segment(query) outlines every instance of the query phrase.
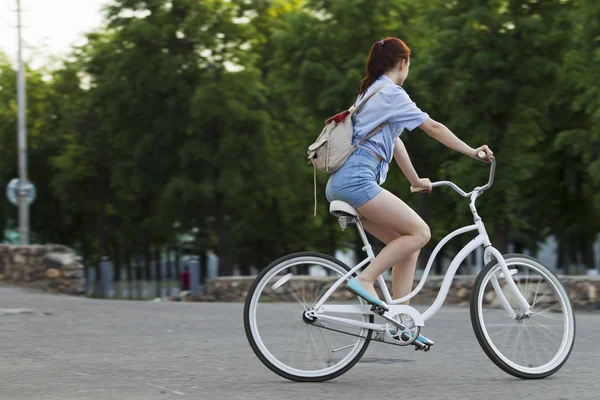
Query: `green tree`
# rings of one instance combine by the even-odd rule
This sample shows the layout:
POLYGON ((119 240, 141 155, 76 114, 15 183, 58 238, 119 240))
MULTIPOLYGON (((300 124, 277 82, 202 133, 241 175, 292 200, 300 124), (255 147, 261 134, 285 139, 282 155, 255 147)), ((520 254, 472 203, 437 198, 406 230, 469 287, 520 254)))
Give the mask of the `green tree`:
MULTIPOLYGON (((554 86, 560 77, 561 59, 568 48, 569 17, 572 5, 561 1, 536 2, 524 0, 483 2, 455 1, 432 11, 428 19, 437 23, 439 35, 420 74, 427 77, 428 91, 431 98, 430 108, 436 110, 431 116, 444 122, 460 136, 474 146, 486 142, 494 151, 499 165, 494 186, 480 202, 481 215, 493 219, 491 233, 494 237, 494 244, 505 253, 510 242, 535 250, 536 242, 548 234, 547 224, 540 226, 537 206, 548 199, 548 189, 541 191, 528 190, 534 181, 546 173, 545 153, 540 147, 546 137, 556 134, 556 129, 548 120, 554 86)), ((440 176, 448 176, 461 186, 471 188, 486 182, 488 169, 476 164, 473 160, 452 155, 440 170, 440 176)), ((462 203, 458 204, 455 213, 458 221, 466 222, 470 215, 462 203)), ((445 151, 440 148, 433 153, 445 151)), ((550 208, 547 202, 544 210, 550 208)))

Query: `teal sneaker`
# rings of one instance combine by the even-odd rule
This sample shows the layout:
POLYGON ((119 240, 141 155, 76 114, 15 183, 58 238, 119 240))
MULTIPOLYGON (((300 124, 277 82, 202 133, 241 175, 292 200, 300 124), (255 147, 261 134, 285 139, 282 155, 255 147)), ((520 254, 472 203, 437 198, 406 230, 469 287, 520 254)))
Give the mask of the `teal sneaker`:
POLYGON ((356 277, 349 280, 346 284, 346 288, 353 293, 367 301, 369 304, 379 306, 383 308, 384 310, 388 311, 389 309, 386 303, 377 298, 372 295, 365 289, 361 285, 356 277))
POLYGON ((425 344, 429 346, 433 346, 434 344, 434 342, 428 338, 424 336, 419 334, 419 335, 415 341, 417 341, 423 344, 425 344))

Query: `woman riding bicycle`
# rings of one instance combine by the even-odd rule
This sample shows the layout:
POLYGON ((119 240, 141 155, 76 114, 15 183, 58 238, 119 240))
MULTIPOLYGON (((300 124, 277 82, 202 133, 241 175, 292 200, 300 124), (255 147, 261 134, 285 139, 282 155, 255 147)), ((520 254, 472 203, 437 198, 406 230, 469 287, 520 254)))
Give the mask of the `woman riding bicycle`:
POLYGON ((475 149, 464 143, 442 124, 433 120, 416 106, 402 86, 408 75, 411 51, 403 41, 397 38, 389 37, 372 45, 366 67, 366 75, 362 81, 357 103, 373 90, 381 89, 366 102, 352 117, 354 130, 352 143, 356 144, 381 124, 385 124, 382 130, 365 140, 338 171, 331 175, 326 188, 327 201, 340 200, 350 204, 363 216, 362 223, 366 230, 386 245, 373 261, 358 276, 347 283, 347 288, 370 303, 387 309, 387 305, 379 299, 374 289, 374 281, 393 264, 392 285, 394 298, 401 298, 411 292, 418 254, 430 239, 430 229, 420 216, 400 199, 380 186, 385 181, 389 164, 393 157, 412 186, 422 188, 429 193, 432 189, 430 179, 420 178, 413 166, 403 143, 399 137, 404 128, 410 131, 418 127, 445 146, 481 161, 490 162, 493 152, 485 145, 475 149), (482 159, 478 155, 482 150, 486 156, 482 159))

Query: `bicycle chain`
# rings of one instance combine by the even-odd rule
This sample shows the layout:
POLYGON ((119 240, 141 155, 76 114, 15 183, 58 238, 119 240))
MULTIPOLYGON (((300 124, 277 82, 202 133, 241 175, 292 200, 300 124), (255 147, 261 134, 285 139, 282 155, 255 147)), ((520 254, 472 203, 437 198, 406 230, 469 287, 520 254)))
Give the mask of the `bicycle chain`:
MULTIPOLYGON (((328 327, 325 326, 317 323, 311 323, 313 324, 308 324, 310 325, 336 332, 364 339, 368 339, 368 337, 343 331, 328 327)), ((409 345, 413 343, 409 343, 403 344, 387 341, 384 340, 386 339, 373 338, 369 339, 376 342, 384 343, 383 344, 395 345, 400 347, 404 347, 409 345)))

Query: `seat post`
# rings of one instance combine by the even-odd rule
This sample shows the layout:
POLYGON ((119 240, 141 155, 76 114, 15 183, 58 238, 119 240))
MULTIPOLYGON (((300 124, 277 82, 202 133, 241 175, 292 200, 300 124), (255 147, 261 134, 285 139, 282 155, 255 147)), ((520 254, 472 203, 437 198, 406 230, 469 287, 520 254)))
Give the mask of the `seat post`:
POLYGON ((372 248, 369 242, 364 229, 361 222, 359 220, 356 224, 358 230, 361 238, 364 245, 362 249, 362 250, 366 252, 368 256, 371 260, 375 258, 372 248))

